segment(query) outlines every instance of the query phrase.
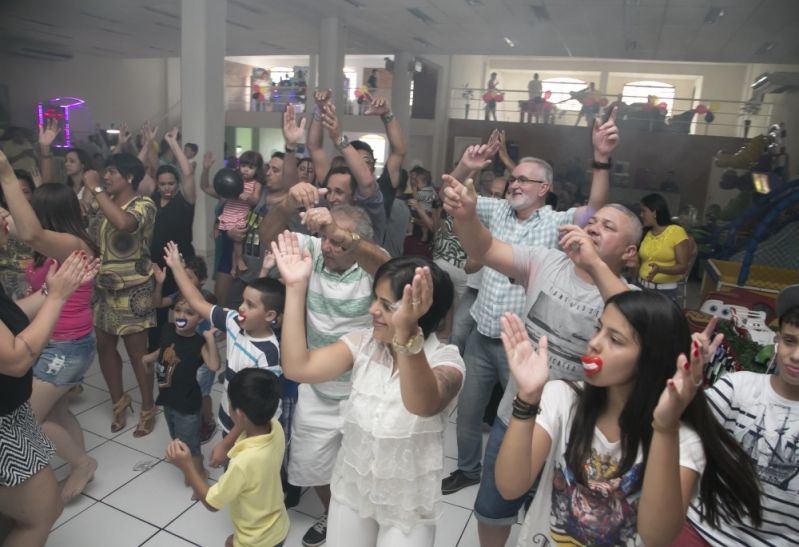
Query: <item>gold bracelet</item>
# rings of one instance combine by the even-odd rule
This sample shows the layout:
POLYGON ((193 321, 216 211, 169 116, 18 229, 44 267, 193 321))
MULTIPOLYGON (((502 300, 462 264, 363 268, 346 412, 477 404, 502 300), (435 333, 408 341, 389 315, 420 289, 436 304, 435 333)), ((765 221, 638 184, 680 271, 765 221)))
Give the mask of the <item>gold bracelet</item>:
POLYGON ((665 427, 658 424, 653 418, 651 425, 652 429, 657 432, 667 434, 679 433, 679 424, 675 427, 665 427))

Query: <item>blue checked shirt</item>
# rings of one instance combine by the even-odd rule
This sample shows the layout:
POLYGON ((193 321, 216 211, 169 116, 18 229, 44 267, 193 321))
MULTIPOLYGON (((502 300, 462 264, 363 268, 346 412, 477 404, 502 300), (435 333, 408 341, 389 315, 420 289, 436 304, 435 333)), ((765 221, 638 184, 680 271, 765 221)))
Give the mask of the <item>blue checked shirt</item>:
MULTIPOLYGON (((574 223, 575 207, 563 212, 555 212, 549 205, 538 209, 528 220, 518 221, 515 212, 506 200, 478 197, 477 213, 480 220, 489 230, 494 238, 513 245, 554 248, 558 245, 558 229, 561 225, 574 223)), ((476 300, 471 309, 471 314, 480 333, 491 338, 499 338, 501 331, 500 317, 503 312, 511 312, 520 316, 524 313, 525 291, 520 285, 512 284, 508 277, 488 267, 484 267, 481 287, 476 300)))

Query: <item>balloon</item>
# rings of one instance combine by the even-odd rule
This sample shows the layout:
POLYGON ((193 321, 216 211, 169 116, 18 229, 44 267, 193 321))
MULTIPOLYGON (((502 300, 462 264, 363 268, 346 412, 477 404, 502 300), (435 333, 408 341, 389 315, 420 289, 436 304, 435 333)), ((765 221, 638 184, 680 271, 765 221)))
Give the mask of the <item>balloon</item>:
POLYGON ((604 97, 599 100, 599 104, 603 107, 607 106, 608 104, 608 99, 604 97))
POLYGON ((544 92, 543 96, 545 100, 549 100, 550 99, 552 94, 551 90, 548 90, 544 92))
POLYGON ((657 104, 659 99, 659 97, 653 95, 649 95, 648 98, 648 104, 652 105, 653 106, 657 104))
POLYGON ((703 104, 699 104, 694 109, 696 113, 700 114, 704 114, 709 111, 708 110, 707 106, 703 104))
POLYGON ((549 110, 553 107, 552 103, 548 102, 544 102, 543 105, 543 109, 545 110, 549 110))
POLYGON ((715 117, 714 113, 711 111, 707 111, 705 114, 704 119, 707 123, 711 123, 714 121, 715 117))
POLYGON ((214 189, 219 196, 225 198, 238 198, 244 189, 242 177, 238 171, 230 168, 222 168, 214 175, 213 184, 214 189))
POLYGON ((662 110, 666 110, 668 107, 667 103, 665 102, 661 102, 656 105, 658 109, 662 110))
POLYGON ((593 97, 589 96, 584 99, 583 104, 585 106, 592 106, 594 103, 595 102, 593 97))
POLYGON ((708 109, 711 111, 716 112, 718 111, 720 107, 720 103, 717 101, 715 101, 710 104, 708 109))

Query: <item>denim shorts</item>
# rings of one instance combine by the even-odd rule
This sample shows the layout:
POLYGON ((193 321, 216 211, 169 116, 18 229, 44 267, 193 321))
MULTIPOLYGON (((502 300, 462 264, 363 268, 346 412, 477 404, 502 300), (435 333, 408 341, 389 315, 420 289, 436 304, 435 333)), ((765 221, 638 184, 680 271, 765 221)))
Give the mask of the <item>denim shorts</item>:
POLYGON ((215 373, 211 372, 207 365, 203 364, 198 369, 196 375, 196 379, 201 391, 203 397, 210 395, 213 385, 215 377, 215 373))
POLYGON ((167 406, 163 406, 164 414, 168 427, 171 439, 179 439, 185 443, 190 449, 192 456, 201 456, 201 433, 202 417, 201 412, 186 414, 178 411, 167 406))
POLYGON ((517 514, 530 494, 529 492, 514 500, 505 500, 498 491, 495 480, 495 466, 498 455, 507 427, 500 419, 496 417, 487 441, 480 484, 475 503, 475 517, 483 523, 496 526, 509 526, 517 522, 517 514))
POLYGON ((96 353, 96 341, 94 331, 76 340, 51 340, 41 353, 33 369, 34 376, 43 381, 59 386, 69 386, 81 383, 87 370, 93 361, 96 353))

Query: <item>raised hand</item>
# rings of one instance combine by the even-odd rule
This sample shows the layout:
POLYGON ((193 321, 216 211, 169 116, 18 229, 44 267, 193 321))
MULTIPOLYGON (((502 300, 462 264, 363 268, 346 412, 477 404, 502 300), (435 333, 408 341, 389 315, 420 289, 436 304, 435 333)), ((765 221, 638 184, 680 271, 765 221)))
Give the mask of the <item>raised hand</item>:
POLYGON ((298 182, 290 188, 287 199, 288 199, 287 205, 293 209, 303 208, 310 209, 318 206, 321 197, 327 193, 327 188, 317 188, 312 184, 305 182, 298 182))
POLYGON ((46 282, 49 294, 56 298, 66 301, 80 285, 89 281, 95 277, 99 268, 99 260, 95 258, 90 258, 85 251, 79 250, 70 254, 59 268, 57 263, 52 264, 46 276, 46 282))
POLYGON ((417 267, 412 282, 405 285, 398 308, 393 314, 392 322, 397 332, 407 335, 414 335, 418 327, 418 320, 428 312, 433 302, 433 284, 431 272, 429 267, 417 267))
POLYGON ((295 145, 301 140, 304 134, 306 122, 306 118, 302 118, 298 125, 296 121, 296 111, 292 105, 288 105, 283 115, 283 136, 286 145, 295 145))
POLYGON ((85 186, 91 191, 92 195, 94 194, 96 188, 99 188, 102 183, 100 176, 98 172, 92 169, 87 169, 89 170, 84 171, 82 179, 85 186))
POLYGON ((331 88, 326 90, 317 90, 314 94, 314 99, 317 106, 320 110, 326 105, 332 96, 332 92, 331 88))
POLYGON ((183 267, 182 255, 180 254, 178 246, 174 241, 169 241, 164 248, 164 258, 166 265, 174 270, 174 269, 183 267))
POLYGON ((377 97, 372 100, 363 115, 372 116, 383 116, 391 112, 391 107, 387 100, 383 97, 377 97))
POLYGON ((330 138, 337 144, 341 136, 341 133, 336 112, 335 106, 334 104, 327 102, 321 112, 321 120, 323 125, 328 131, 330 138))
POLYGON ((291 285, 301 285, 307 283, 311 273, 312 263, 310 252, 306 249, 300 247, 297 235, 286 230, 278 236, 277 242, 271 242, 272 251, 275 257, 280 276, 283 282, 287 287, 291 285))
POLYGON ((703 354, 707 351, 701 341, 693 339, 690 359, 683 354, 678 355, 676 366, 676 371, 673 377, 668 380, 665 388, 653 413, 653 419, 659 427, 666 429, 678 429, 682 414, 703 384, 703 354))
POLYGON ((37 166, 34 165, 30 171, 30 175, 34 182, 34 186, 37 188, 42 185, 43 179, 40 171, 37 166))
POLYGON ((141 132, 142 136, 143 144, 148 144, 156 139, 158 131, 158 126, 150 126, 149 121, 145 121, 142 127, 141 132))
POLYGON ((473 217, 476 213, 477 195, 472 178, 467 179, 465 183, 461 183, 450 175, 444 174, 442 178, 444 185, 442 193, 443 197, 443 206, 446 212, 457 219, 467 219, 473 217))
POLYGON ((269 272, 276 266, 276 260, 274 255, 271 251, 267 251, 264 255, 261 266, 261 276, 265 276, 269 272))
POLYGON ((701 333, 692 333, 692 341, 699 343, 695 347, 699 349, 701 359, 703 366, 711 362, 718 348, 724 339, 724 335, 720 333, 713 337, 713 334, 719 321, 719 317, 713 316, 701 333))
POLYGON ((460 163, 463 167, 470 171, 481 170, 489 166, 491 163, 495 154, 499 151, 500 143, 499 130, 493 130, 487 144, 478 145, 474 145, 467 147, 462 156, 460 163))
POLYGON ((543 337, 539 340, 537 352, 533 347, 522 321, 515 313, 504 313, 501 318, 502 329, 501 336, 510 369, 519 388, 519 397, 525 402, 536 405, 540 400, 545 385, 549 378, 549 367, 547 359, 547 337, 543 337))
POLYGON ((165 132, 164 138, 167 142, 168 143, 177 143, 178 128, 174 126, 171 130, 166 133, 165 132))
POLYGON ((45 121, 45 125, 38 125, 38 142, 41 147, 50 147, 55 139, 57 137, 61 130, 58 126, 58 120, 51 118, 45 121))
POLYGON ((123 123, 119 130, 117 141, 117 150, 120 152, 127 143, 129 139, 130 135, 127 124, 123 123))
POLYGON ((614 107, 608 119, 605 123, 600 125, 598 119, 594 119, 594 124, 592 132, 592 142, 596 159, 605 159, 609 157, 619 142, 619 130, 615 123, 618 110, 618 108, 614 107))
POLYGON ((213 152, 208 151, 203 154, 202 165, 204 170, 208 170, 212 167, 215 162, 213 152))
POLYGON ((166 278, 166 271, 158 266, 159 265, 153 262, 152 267, 154 278, 156 284, 163 284, 166 278))
POLYGON ((559 244, 561 248, 574 263, 578 267, 585 269, 602 261, 597 251, 597 248, 591 236, 578 226, 574 225, 564 225, 560 227, 560 237, 559 244))

